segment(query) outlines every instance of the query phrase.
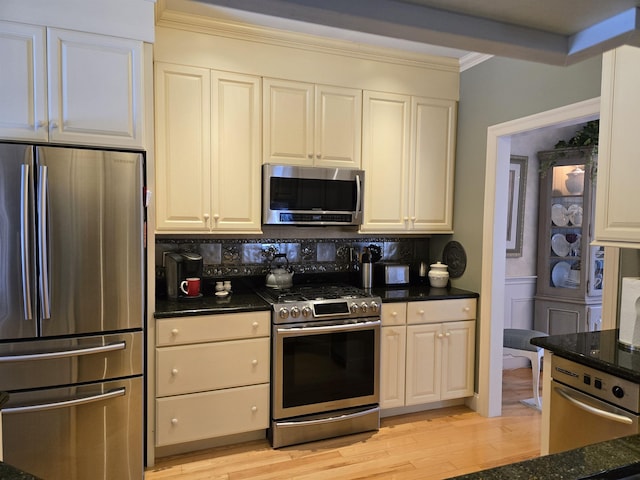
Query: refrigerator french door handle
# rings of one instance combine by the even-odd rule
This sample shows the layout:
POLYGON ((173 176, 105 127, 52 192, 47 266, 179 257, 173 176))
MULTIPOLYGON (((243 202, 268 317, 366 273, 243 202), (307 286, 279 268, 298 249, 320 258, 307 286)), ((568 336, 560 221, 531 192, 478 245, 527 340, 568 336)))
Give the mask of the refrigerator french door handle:
POLYGON ((0 363, 10 362, 38 360, 65 358, 84 355, 109 352, 119 350, 124 350, 126 347, 126 342, 122 341, 113 344, 68 350, 38 353, 22 355, 12 355, 0 357, 0 363))
POLYGON ((42 306, 42 319, 50 319, 51 313, 50 304, 48 243, 48 213, 47 209, 48 205, 48 167, 44 166, 39 166, 38 197, 38 240, 40 264, 40 273, 39 277, 40 293, 40 298, 42 306))
POLYGON ((22 285, 23 297, 23 304, 24 320, 32 320, 31 276, 29 260, 31 257, 30 246, 29 213, 29 165, 23 164, 21 167, 21 181, 20 204, 20 228, 21 250, 22 285))
POLYGON ((102 394, 57 402, 19 407, 13 407, 3 408, 2 413, 5 414, 30 413, 54 409, 72 407, 110 399, 122 396, 126 394, 126 388, 119 388, 102 394))

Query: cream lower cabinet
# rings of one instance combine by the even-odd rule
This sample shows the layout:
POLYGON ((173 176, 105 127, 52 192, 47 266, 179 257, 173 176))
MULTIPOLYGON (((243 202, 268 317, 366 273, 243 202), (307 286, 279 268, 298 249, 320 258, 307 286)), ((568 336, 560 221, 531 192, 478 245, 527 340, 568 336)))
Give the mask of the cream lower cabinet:
POLYGON ((5 68, 0 69, 0 138, 22 140, 123 147, 142 147, 143 143, 142 42, 128 39, 39 26, 0 21, 0 50, 5 68))
POLYGON ((157 320, 155 389, 156 401, 156 446, 164 446, 266 429, 269 423, 270 317, 268 312, 253 312, 161 319, 157 320))
POLYGON ((640 155, 640 142, 635 138, 637 134, 637 119, 640 108, 640 47, 623 46, 603 54, 601 107, 600 118, 594 240, 599 244, 636 248, 640 248, 640 210, 637 206, 640 201, 640 194, 638 188, 640 184, 640 171, 637 166, 640 155))
POLYGON ((389 408, 417 405, 472 396, 475 358, 475 325, 476 299, 456 299, 417 302, 410 302, 406 304, 384 303, 382 311, 381 386, 381 408, 389 408))
POLYGON ((357 89, 311 84, 307 83, 265 78, 263 82, 263 116, 264 120, 263 141, 263 163, 289 164, 303 166, 314 166, 360 168, 361 162, 361 135, 362 91, 357 89))
POLYGON ((260 97, 260 77, 223 72, 202 68, 156 62, 156 224, 158 233, 261 233, 260 97))
POLYGON ((365 233, 452 233, 456 113, 456 102, 452 101, 377 92, 365 91, 363 95, 363 167, 366 172, 365 188, 364 221, 359 231, 365 233))

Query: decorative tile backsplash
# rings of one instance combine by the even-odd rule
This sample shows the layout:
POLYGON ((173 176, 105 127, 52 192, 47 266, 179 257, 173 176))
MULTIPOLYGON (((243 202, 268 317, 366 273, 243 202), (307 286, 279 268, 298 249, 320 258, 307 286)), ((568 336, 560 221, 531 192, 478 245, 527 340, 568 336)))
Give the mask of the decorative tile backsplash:
POLYGON ((203 258, 203 277, 262 275, 267 273, 271 261, 276 253, 285 253, 290 265, 296 273, 348 272, 357 270, 358 260, 363 248, 372 244, 380 247, 382 254, 381 261, 412 264, 429 259, 429 237, 409 238, 339 238, 263 239, 176 239, 156 238, 156 273, 159 278, 164 277, 163 252, 176 251, 198 252, 203 258))

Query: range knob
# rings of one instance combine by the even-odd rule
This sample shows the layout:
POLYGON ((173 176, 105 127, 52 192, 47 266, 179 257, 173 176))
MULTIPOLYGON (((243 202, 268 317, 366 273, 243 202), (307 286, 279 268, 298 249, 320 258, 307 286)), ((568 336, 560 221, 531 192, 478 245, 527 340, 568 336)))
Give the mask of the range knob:
POLYGON ((359 307, 356 303, 352 303, 350 306, 350 310, 353 315, 359 311, 359 307))
POLYGON ((300 310, 297 306, 293 306, 295 307, 292 307, 290 313, 293 318, 298 318, 300 315, 300 310))
POLYGON ((368 306, 366 302, 363 302, 360 307, 361 307, 362 312, 365 313, 368 311, 368 306))
POLYGON ((375 313, 379 312, 379 305, 374 301, 375 302, 371 302, 370 307, 372 312, 375 313))
POLYGON ((289 312, 287 308, 283 307, 279 309, 279 317, 282 319, 287 319, 289 316, 289 312))
POLYGON ((623 398, 625 394, 625 393, 622 387, 616 385, 612 388, 612 392, 615 397, 619 399, 623 398))
POLYGON ((304 306, 302 309, 302 316, 306 318, 310 317, 312 313, 312 311, 310 307, 308 306, 304 306))

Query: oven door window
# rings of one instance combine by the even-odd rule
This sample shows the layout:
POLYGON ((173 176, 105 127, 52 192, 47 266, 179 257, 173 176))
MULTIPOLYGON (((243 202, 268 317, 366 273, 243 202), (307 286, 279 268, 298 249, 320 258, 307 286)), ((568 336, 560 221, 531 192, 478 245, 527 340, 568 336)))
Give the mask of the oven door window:
POLYGON ((371 329, 359 331, 287 337, 283 339, 282 407, 288 408, 373 395, 375 387, 375 331, 371 329))

